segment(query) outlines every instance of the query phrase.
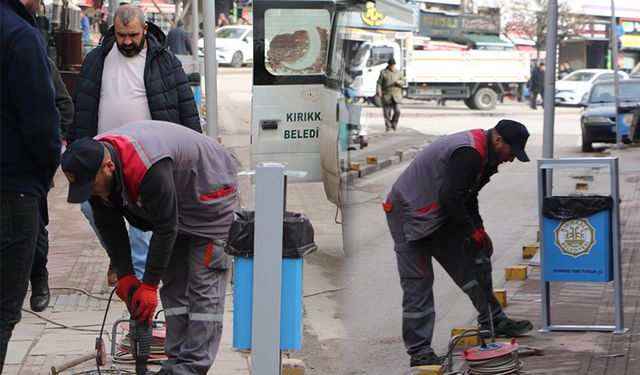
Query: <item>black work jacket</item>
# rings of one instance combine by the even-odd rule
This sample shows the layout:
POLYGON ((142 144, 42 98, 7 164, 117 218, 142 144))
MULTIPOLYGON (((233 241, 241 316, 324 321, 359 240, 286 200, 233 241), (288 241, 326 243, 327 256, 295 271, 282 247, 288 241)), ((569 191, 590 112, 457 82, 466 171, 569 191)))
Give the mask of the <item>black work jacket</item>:
MULTIPOLYGON (((147 54, 144 75, 144 80, 150 113, 153 120, 165 121, 184 125, 201 133, 200 119, 191 89, 181 63, 176 56, 164 47, 165 37, 164 33, 153 23, 147 22, 147 54)), ((114 27, 111 27, 100 45, 87 54, 78 77, 77 88, 74 98, 75 106, 75 117, 73 126, 68 129, 67 140, 69 144, 77 139, 98 135, 98 114, 104 61, 111 48, 116 48, 114 27)))

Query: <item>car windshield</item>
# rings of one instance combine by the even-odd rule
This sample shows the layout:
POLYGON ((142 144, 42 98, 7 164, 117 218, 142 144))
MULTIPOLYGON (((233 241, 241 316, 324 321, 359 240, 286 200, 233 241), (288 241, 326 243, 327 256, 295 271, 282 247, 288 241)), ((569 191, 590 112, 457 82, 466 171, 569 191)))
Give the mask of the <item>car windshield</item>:
POLYGON ((367 45, 359 49, 356 53, 352 60, 351 65, 352 66, 356 67, 361 65, 366 57, 371 47, 367 45))
POLYGON ((216 31, 216 38, 235 39, 240 39, 244 33, 245 31, 244 29, 236 28, 222 28, 216 31))
POLYGON ((596 73, 590 72, 585 72, 577 71, 568 75, 562 79, 560 80, 565 81, 575 81, 586 82, 593 78, 596 73))
MULTIPOLYGON (((607 83, 593 86, 591 93, 589 103, 611 103, 615 102, 614 85, 612 81, 607 83)), ((620 82, 620 101, 640 101, 640 81, 631 82, 628 81, 624 82, 620 82)))

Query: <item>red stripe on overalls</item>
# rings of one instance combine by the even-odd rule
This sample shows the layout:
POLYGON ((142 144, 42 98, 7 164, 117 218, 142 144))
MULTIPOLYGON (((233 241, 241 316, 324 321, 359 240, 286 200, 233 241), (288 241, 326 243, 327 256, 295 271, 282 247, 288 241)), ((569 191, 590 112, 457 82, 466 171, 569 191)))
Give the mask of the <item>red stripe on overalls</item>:
POLYGON ((107 142, 112 145, 120 157, 122 164, 124 183, 130 198, 137 203, 138 199, 138 189, 141 182, 152 164, 150 159, 141 144, 133 137, 125 135, 107 135, 97 140, 107 142))
POLYGON ((226 196, 230 194, 234 191, 233 187, 224 187, 216 191, 210 193, 204 194, 199 197, 201 201, 207 201, 212 200, 226 196))
POLYGON ((208 266, 211 260, 213 251, 213 245, 214 241, 212 239, 209 244, 208 248, 203 261, 203 265, 208 266))
POLYGON ((431 204, 430 205, 420 209, 416 210, 416 212, 421 213, 427 213, 439 207, 439 203, 437 202, 435 202, 431 204))
POLYGON ((485 131, 482 129, 476 129, 468 131, 467 130, 467 134, 472 147, 480 153, 481 157, 481 167, 480 165, 481 176, 484 176, 485 171, 485 167, 487 156, 487 141, 485 131))

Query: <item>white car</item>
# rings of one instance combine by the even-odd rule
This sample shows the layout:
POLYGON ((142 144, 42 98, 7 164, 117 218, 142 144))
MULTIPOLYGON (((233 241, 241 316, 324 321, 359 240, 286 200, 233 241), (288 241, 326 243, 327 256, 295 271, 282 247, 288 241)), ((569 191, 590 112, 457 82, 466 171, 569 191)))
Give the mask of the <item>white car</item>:
MULTIPOLYGON (((613 70, 599 69, 584 69, 577 70, 569 74, 560 80, 556 81, 555 88, 555 101, 557 105, 579 105, 594 83, 607 80, 611 80, 615 77, 613 70)), ((629 78, 627 73, 623 72, 619 72, 620 79, 625 79, 629 78)))
MULTIPOLYGON (((216 30, 216 44, 217 60, 219 64, 227 64, 237 68, 253 61, 253 27, 249 25, 235 25, 233 26, 225 26, 216 30)), ((200 56, 204 56, 204 39, 200 38, 198 42, 200 56)))

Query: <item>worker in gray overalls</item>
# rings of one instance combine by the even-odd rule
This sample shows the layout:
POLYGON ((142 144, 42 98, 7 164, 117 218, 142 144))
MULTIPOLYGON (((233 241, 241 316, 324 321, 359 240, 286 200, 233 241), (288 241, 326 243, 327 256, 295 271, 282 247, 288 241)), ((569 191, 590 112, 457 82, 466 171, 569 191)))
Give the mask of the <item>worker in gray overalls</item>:
POLYGON ((502 120, 491 130, 478 129, 465 131, 439 138, 422 151, 400 176, 394 184, 383 206, 394 243, 403 294, 403 338, 412 366, 436 364, 442 362, 431 347, 431 343, 435 322, 434 299, 432 289, 434 278, 431 257, 435 258, 464 292, 468 295, 479 314, 477 318, 482 330, 488 330, 493 319, 495 335, 510 337, 522 335, 534 328, 528 320, 514 320, 507 318, 493 294, 487 295, 477 279, 474 261, 479 251, 486 251, 490 258, 492 251, 491 239, 484 230, 478 207, 478 194, 481 189, 498 170, 498 165, 504 162, 511 162, 516 158, 524 162, 530 161, 524 150, 529 134, 525 126, 513 120, 502 120), (490 318, 488 303, 493 314, 490 318))

